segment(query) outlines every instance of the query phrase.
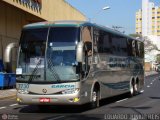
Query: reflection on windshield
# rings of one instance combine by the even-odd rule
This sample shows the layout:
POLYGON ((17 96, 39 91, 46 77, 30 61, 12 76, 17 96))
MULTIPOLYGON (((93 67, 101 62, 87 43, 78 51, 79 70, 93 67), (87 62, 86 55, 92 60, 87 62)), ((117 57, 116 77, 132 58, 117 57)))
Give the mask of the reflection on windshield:
POLYGON ((75 60, 75 50, 68 50, 62 51, 64 50, 59 50, 57 51, 53 51, 50 57, 53 61, 54 66, 70 66, 75 65, 76 61, 75 60))
POLYGON ((54 27, 56 28, 51 28, 49 34, 48 39, 47 36, 48 32, 48 28, 44 28, 28 29, 23 31, 20 44, 21 46, 19 57, 19 62, 18 67, 23 69, 22 70, 22 74, 24 76, 20 78, 20 80, 34 82, 44 82, 46 81, 50 82, 54 81, 69 81, 78 80, 78 73, 76 73, 77 62, 76 61, 76 43, 78 42, 79 38, 79 29, 74 27, 54 27), (47 43, 47 47, 46 49, 46 45, 47 43), (39 60, 40 58, 40 62, 38 62, 39 60), (36 77, 39 76, 41 77, 36 77))
MULTIPOLYGON (((55 79, 56 81, 56 79, 60 81, 65 80, 73 80, 77 79, 78 75, 76 75, 76 68, 77 62, 75 60, 75 55, 76 57, 75 50, 57 50, 51 49, 49 50, 48 48, 48 52, 47 59, 48 57, 47 64, 48 64, 47 67, 47 80, 55 79)), ((74 46, 73 48, 75 48, 74 46)))
POLYGON ((28 29, 23 31, 22 33, 22 37, 20 43, 21 47, 19 57, 19 63, 18 67, 21 68, 22 68, 23 75, 26 75, 21 78, 22 79, 27 81, 30 80, 34 78, 33 76, 37 75, 41 76, 37 79, 41 81, 44 80, 44 65, 45 51, 46 43, 48 28, 42 28, 40 29, 28 29), (40 61, 42 62, 39 62, 40 61))
POLYGON ((47 81, 54 80, 65 81, 69 81, 78 80, 78 75, 76 72, 77 63, 76 60, 76 42, 78 42, 79 38, 78 29, 76 28, 71 27, 67 28, 61 28, 55 27, 57 28, 51 28, 49 37, 47 53, 47 58, 46 75, 46 79, 47 81))

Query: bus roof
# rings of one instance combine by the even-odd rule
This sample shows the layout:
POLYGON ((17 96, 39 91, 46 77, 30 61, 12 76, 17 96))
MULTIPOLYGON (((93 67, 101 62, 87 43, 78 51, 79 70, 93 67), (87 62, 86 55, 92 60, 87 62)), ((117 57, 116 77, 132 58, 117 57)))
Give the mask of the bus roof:
POLYGON ((133 39, 143 42, 141 39, 138 39, 125 34, 118 31, 112 29, 108 27, 96 24, 97 23, 93 23, 86 21, 70 21, 64 20, 66 21, 54 21, 50 22, 52 21, 47 21, 35 23, 29 24, 24 26, 24 29, 37 28, 50 27, 54 26, 52 27, 76 27, 87 26, 91 26, 99 28, 104 30, 105 31, 116 34, 117 35, 124 36, 122 37, 127 37, 129 39, 133 39))

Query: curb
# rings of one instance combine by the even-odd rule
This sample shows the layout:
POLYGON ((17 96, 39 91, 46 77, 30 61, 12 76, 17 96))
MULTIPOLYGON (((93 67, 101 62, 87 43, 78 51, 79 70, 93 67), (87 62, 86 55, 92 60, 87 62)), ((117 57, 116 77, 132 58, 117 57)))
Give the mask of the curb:
POLYGON ((0 100, 8 99, 15 98, 16 97, 16 93, 15 95, 5 96, 7 97, 1 97, 0 100))
POLYGON ((145 77, 152 76, 153 75, 157 75, 159 73, 155 73, 153 74, 145 75, 145 77))

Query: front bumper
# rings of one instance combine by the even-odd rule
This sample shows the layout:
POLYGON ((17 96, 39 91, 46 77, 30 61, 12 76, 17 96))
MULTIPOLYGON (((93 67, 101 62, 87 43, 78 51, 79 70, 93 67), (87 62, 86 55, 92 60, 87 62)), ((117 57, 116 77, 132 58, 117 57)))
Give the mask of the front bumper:
POLYGON ((81 101, 80 97, 78 96, 81 96, 77 93, 78 94, 72 94, 56 95, 39 95, 25 94, 21 94, 17 93, 17 101, 19 104, 32 105, 80 105, 82 104, 81 101), (42 98, 46 98, 51 100, 48 102, 49 101, 45 102, 41 102, 40 99, 42 98))

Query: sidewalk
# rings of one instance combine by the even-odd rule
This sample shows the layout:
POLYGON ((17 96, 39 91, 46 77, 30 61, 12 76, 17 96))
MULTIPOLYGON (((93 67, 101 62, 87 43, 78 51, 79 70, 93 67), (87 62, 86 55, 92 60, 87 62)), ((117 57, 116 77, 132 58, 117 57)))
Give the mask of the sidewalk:
POLYGON ((150 76, 151 75, 158 74, 158 72, 154 71, 148 71, 150 72, 145 72, 145 76, 150 76))
POLYGON ((0 100, 7 99, 8 98, 12 98, 16 96, 16 89, 3 89, 5 90, 0 90, 0 100))

